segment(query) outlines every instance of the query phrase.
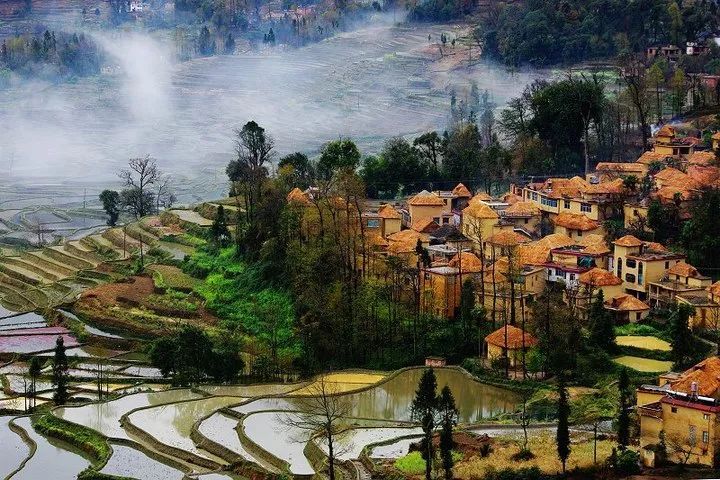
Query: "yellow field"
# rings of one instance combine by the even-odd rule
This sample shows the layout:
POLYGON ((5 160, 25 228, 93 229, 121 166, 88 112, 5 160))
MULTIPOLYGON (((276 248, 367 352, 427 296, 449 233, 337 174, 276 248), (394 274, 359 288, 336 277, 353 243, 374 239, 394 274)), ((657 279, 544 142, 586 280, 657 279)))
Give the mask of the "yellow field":
POLYGON ((620 336, 616 337, 616 343, 620 346, 628 346, 652 350, 671 351, 671 346, 667 341, 651 336, 627 335, 629 336, 620 336))
POLYGON ((612 360, 617 363, 641 372, 666 372, 671 370, 672 366, 672 362, 668 361, 663 361, 631 356, 621 356, 612 360))
MULTIPOLYGON (((474 456, 466 461, 459 462, 453 470, 455 478, 464 479, 472 479, 483 478, 490 469, 501 470, 506 468, 537 467, 547 474, 555 474, 561 471, 561 464, 557 457, 554 433, 544 432, 535 436, 530 436, 528 447, 536 456, 533 460, 519 462, 510 458, 521 449, 521 440, 512 440, 499 438, 492 446, 493 450, 491 454, 485 458, 474 456)), ((580 438, 573 434, 572 438, 571 453, 567 463, 568 470, 578 467, 593 465, 593 441, 585 436, 580 438)), ((597 455, 598 463, 605 461, 610 455, 615 443, 609 440, 598 441, 597 448, 597 455)))
MULTIPOLYGON (((379 374, 355 373, 331 373, 323 376, 326 390, 330 393, 344 393, 355 390, 361 389, 374 384, 385 378, 385 375, 379 374)), ((292 393, 296 395, 313 395, 318 393, 318 389, 321 381, 317 380, 312 383, 292 393)))

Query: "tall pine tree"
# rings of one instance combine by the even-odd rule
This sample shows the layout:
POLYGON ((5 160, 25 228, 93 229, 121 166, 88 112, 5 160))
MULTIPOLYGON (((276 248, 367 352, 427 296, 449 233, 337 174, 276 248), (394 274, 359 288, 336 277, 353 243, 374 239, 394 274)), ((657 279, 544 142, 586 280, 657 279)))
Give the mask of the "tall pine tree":
POLYGON ((556 436, 558 458, 562 461, 562 470, 565 474, 567 460, 571 451, 570 445, 569 424, 569 420, 570 408, 568 400, 568 394, 564 378, 559 375, 558 382, 558 392, 559 396, 558 400, 557 409, 558 422, 556 436))
POLYGON ((418 385, 411 408, 411 418, 420 423, 424 433, 423 444, 423 451, 422 455, 426 463, 425 472, 426 480, 432 480, 432 463, 434 456, 432 441, 432 436, 435 426, 436 416, 438 407, 437 382, 434 370, 431 368, 424 371, 418 385))
POLYGON ((619 399, 617 424, 618 432, 618 443, 621 449, 625 449, 630 442, 630 420, 629 416, 630 400, 630 386, 628 372, 626 368, 622 368, 620 372, 618 381, 619 399))
POLYGON ((692 334, 689 327, 689 320, 695 309, 690 305, 685 303, 675 304, 674 310, 671 315, 672 339, 672 356, 676 369, 685 369, 691 365, 693 357, 693 341, 692 334))
POLYGON ((610 352, 614 351, 616 347, 616 342, 614 330, 614 322, 612 314, 604 307, 604 294, 601 288, 593 300, 588 313, 588 318, 590 329, 590 341, 592 345, 605 351, 610 352))
POLYGON ((438 409, 440 413, 441 425, 440 440, 439 445, 442 464, 445 474, 445 480, 453 480, 453 475, 452 471, 453 465, 452 451, 455 445, 453 438, 453 429, 458 420, 459 414, 454 397, 450 388, 446 384, 443 388, 440 395, 438 409))
POLYGON ((52 383, 55 388, 55 392, 53 398, 56 405, 61 405, 65 404, 68 398, 68 364, 63 337, 59 336, 56 342, 56 346, 54 352, 54 356, 52 368, 52 383))

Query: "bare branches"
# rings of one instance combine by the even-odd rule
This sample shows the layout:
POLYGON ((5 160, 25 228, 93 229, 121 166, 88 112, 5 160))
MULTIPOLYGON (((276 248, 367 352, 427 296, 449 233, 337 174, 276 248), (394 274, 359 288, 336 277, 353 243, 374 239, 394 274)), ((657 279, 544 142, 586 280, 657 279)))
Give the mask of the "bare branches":
POLYGON ((129 160, 128 169, 124 169, 119 172, 119 176, 125 183, 127 187, 136 188, 143 190, 148 186, 156 183, 159 179, 161 174, 157 167, 156 160, 148 154, 144 157, 140 158, 134 158, 129 160))

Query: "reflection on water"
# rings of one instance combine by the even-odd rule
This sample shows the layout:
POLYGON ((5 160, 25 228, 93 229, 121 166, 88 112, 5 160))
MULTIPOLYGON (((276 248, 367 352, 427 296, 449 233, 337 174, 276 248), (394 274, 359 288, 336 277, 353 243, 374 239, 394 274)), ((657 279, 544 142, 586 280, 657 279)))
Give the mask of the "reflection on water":
POLYGON ((122 416, 132 410, 150 405, 159 405, 165 403, 201 397, 187 389, 179 389, 150 393, 139 393, 126 396, 113 401, 96 404, 91 404, 79 407, 65 407, 54 410, 54 414, 64 419, 98 431, 111 438, 128 439, 127 435, 118 422, 122 416))
POLYGON ((4 478, 19 466, 22 461, 29 453, 30 449, 16 433, 10 430, 9 425, 10 417, 0 417, 0 478, 4 478))
POLYGON ((54 440, 49 440, 35 432, 32 427, 29 417, 25 417, 15 420, 16 424, 24 429, 38 447, 33 456, 18 473, 12 476, 12 480, 37 480, 47 478, 55 480, 74 480, 80 472, 88 466, 89 462, 78 451, 68 444, 54 440))
POLYGON ((101 473, 123 477, 128 477, 146 480, 182 480, 184 473, 176 469, 158 461, 148 456, 142 452, 134 448, 124 445, 112 444, 113 453, 107 464, 102 468, 101 473))

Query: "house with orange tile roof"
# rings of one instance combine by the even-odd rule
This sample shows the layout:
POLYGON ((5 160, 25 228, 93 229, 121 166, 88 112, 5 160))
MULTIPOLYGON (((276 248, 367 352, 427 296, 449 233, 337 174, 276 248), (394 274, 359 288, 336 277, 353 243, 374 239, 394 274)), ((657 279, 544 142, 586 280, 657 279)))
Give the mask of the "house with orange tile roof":
POLYGON ((383 238, 398 232, 401 230, 402 222, 402 216, 394 207, 388 204, 383 204, 375 211, 363 212, 362 216, 365 229, 369 234, 376 234, 383 238))
POLYGON ((599 222, 590 218, 584 214, 578 213, 563 212, 558 215, 552 220, 555 227, 554 232, 566 235, 571 238, 579 240, 585 235, 590 234, 604 234, 603 228, 599 222))
POLYGON ((610 251, 604 243, 604 242, 587 245, 579 245, 574 243, 570 245, 551 249, 550 252, 550 258, 543 264, 547 273, 547 280, 551 282, 561 282, 568 287, 576 289, 579 285, 579 279, 580 275, 594 268, 598 267, 606 270, 610 251))
POLYGON ((528 353, 526 352, 538 343, 537 339, 532 335, 513 325, 505 325, 486 336, 484 340, 486 346, 485 351, 488 359, 492 361, 507 358, 510 367, 515 367, 522 364, 523 355, 528 353))
POLYGON ((486 239, 499 232, 505 230, 512 230, 513 226, 511 223, 502 221, 499 213, 489 205, 486 201, 473 199, 462 211, 462 233, 473 242, 475 251, 482 252, 484 248, 484 243, 486 239))
POLYGON ((410 226, 419 219, 424 219, 429 218, 435 221, 439 225, 451 223, 453 216, 451 209, 451 198, 441 198, 437 193, 424 190, 409 199, 407 203, 407 210, 410 217, 406 219, 406 225, 410 226))
POLYGON ((496 321, 506 318, 512 323, 512 316, 514 311, 516 321, 520 321, 523 317, 527 320, 531 319, 532 313, 530 306, 536 297, 544 291, 546 283, 544 267, 525 263, 521 260, 520 251, 521 245, 514 256, 497 258, 493 263, 488 263, 484 270, 482 279, 478 279, 478 283, 482 282, 482 288, 476 289, 477 301, 485 307, 487 313, 487 317, 496 321))
POLYGON ((693 266, 681 260, 669 268, 661 278, 655 281, 649 283, 649 298, 655 305, 662 306, 668 306, 674 303, 677 299, 678 295, 686 297, 687 304, 692 302, 690 299, 698 294, 706 296, 707 289, 711 286, 712 282, 710 277, 700 274, 698 270, 693 266))
POLYGON ((433 264, 432 266, 421 268, 420 274, 421 308, 423 312, 439 317, 452 319, 458 314, 460 306, 460 300, 462 289, 462 285, 467 279, 472 279, 483 270, 482 260, 472 253, 464 251, 454 256, 448 263, 433 264))
POLYGON ((506 208, 500 211, 500 216, 505 222, 512 223, 513 227, 524 231, 533 236, 537 236, 539 233, 541 217, 541 212, 539 208, 535 203, 526 201, 517 201, 506 208))
POLYGON ((660 281, 671 267, 685 259, 684 255, 662 249, 648 242, 644 242, 631 235, 626 235, 613 242, 613 253, 610 263, 610 268, 618 278, 622 279, 625 293, 629 293, 642 300, 647 300, 650 283, 660 281))
POLYGON ((615 318, 615 324, 618 325, 637 322, 647 317, 650 310, 650 306, 633 296, 628 294, 622 294, 611 298, 605 302, 605 308, 613 313, 615 318))
POLYGON ((595 172, 588 174, 587 179, 591 184, 598 183, 611 182, 618 179, 623 179, 630 176, 635 176, 639 181, 648 174, 648 165, 637 162, 599 162, 595 168, 595 172))
POLYGON ((695 151, 695 147, 699 142, 693 137, 679 137, 675 128, 669 125, 665 125, 657 132, 653 139, 653 151, 657 153, 675 157, 686 156, 691 154, 695 151))
POLYGON ((702 291, 677 292, 675 298, 678 303, 685 303, 693 306, 693 312, 689 319, 689 326, 693 329, 706 329, 714 331, 720 330, 720 282, 716 282, 702 291))
POLYGON ((667 445, 680 445, 680 448, 668 448, 669 460, 679 463, 685 463, 685 452, 689 452, 688 464, 698 464, 716 468, 720 467, 720 357, 714 356, 702 361, 679 375, 661 377, 659 385, 643 385, 637 389, 637 411, 640 423, 640 446, 645 465, 652 466, 654 462, 653 447, 659 444, 662 434, 667 445))

